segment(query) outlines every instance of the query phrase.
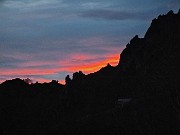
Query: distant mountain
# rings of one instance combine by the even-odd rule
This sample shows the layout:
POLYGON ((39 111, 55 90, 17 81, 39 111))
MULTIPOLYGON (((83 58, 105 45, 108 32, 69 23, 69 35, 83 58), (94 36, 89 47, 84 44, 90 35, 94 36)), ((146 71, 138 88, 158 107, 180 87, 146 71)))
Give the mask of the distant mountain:
POLYGON ((180 114, 180 65, 180 11, 176 14, 171 11, 165 15, 161 15, 154 19, 151 24, 144 37, 140 39, 137 34, 127 45, 121 54, 119 63, 115 68, 108 64, 107 66, 94 73, 87 75, 83 74, 81 71, 74 73, 72 79, 68 75, 66 78, 66 85, 61 85, 56 80, 50 83, 38 84, 28 84, 25 80, 17 79, 4 82, 0 86, 0 125, 1 123, 0 132, 5 135, 10 134, 60 134, 64 135, 81 134, 90 135, 94 134, 113 135, 173 135, 180 134, 180 122, 179 118, 180 114))

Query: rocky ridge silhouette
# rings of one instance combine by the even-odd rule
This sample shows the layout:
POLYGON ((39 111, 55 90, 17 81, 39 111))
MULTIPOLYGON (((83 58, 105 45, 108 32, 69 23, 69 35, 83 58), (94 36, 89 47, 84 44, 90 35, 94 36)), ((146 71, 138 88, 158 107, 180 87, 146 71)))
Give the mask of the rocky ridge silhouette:
POLYGON ((84 134, 88 135, 93 134, 118 135, 120 134, 129 135, 162 135, 176 135, 180 133, 179 129, 180 125, 179 121, 180 107, 180 87, 179 83, 180 77, 179 67, 180 51, 180 11, 176 14, 171 11, 165 15, 161 15, 153 20, 144 37, 140 39, 137 34, 126 46, 120 56, 120 60, 116 68, 109 65, 94 73, 87 75, 83 74, 81 71, 74 73, 72 79, 68 76, 66 78, 66 85, 61 85, 55 80, 50 83, 38 84, 40 83, 29 84, 23 80, 19 79, 4 82, 0 86, 0 125, 0 133, 6 135, 11 134, 61 134, 65 135, 78 134, 84 134))

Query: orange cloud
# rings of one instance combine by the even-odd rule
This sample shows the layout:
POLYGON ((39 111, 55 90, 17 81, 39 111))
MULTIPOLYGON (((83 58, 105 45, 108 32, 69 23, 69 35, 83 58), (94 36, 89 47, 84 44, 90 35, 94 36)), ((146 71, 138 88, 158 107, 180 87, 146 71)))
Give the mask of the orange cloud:
POLYGON ((89 63, 82 64, 82 62, 80 65, 78 64, 71 67, 68 67, 67 70, 73 72, 81 70, 82 71, 87 74, 97 71, 108 64, 108 63, 112 65, 113 66, 117 65, 117 64, 119 61, 119 54, 113 54, 115 55, 111 55, 107 56, 105 60, 97 61, 89 63))
MULTIPOLYGON (((117 65, 117 64, 119 61, 119 54, 107 55, 103 60, 102 56, 101 58, 97 55, 91 56, 93 55, 77 54, 72 54, 70 57, 71 61, 65 60, 58 61, 54 61, 46 62, 48 61, 43 62, 41 61, 22 63, 21 64, 20 68, 10 69, 1 69, 0 75, 1 77, 5 76, 11 79, 10 76, 18 76, 16 77, 23 76, 27 76, 25 75, 31 76, 32 74, 32 78, 31 79, 42 83, 43 82, 50 82, 50 81, 55 78, 50 79, 46 79, 42 76, 50 76, 63 72, 72 73, 78 71, 82 71, 86 74, 87 74, 98 71, 98 70, 107 65, 107 63, 111 64, 113 66, 117 65), (45 65, 55 65, 56 67, 53 66, 45 68, 41 67, 38 67, 38 66, 45 65), (37 75, 39 77, 34 77, 33 79, 33 75, 37 75), (85 61, 87 60, 90 60, 90 62, 85 61), (32 69, 31 66, 34 66, 32 69), (36 67, 38 68, 33 68, 36 67)), ((59 78, 59 82, 64 84, 64 79, 61 79, 66 76, 61 77, 59 78)), ((0 82, 6 81, 1 79, 0 82)))
POLYGON ((18 75, 16 76, 20 75, 18 76, 27 75, 49 75, 55 72, 52 71, 54 70, 48 69, 49 70, 39 69, 26 69, 20 68, 18 69, 3 69, 3 72, 0 73, 1 76, 6 75, 6 76, 9 75, 13 76, 14 75, 18 75))

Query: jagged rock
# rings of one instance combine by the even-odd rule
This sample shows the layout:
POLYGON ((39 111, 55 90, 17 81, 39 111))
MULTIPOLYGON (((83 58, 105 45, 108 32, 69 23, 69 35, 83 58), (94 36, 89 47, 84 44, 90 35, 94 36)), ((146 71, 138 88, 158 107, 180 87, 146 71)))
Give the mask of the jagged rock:
POLYGON ((172 15, 174 15, 174 13, 171 9, 167 14, 167 16, 172 15))
POLYGON ((72 78, 73 82, 75 80, 80 80, 86 75, 81 71, 73 73, 73 80, 72 78))
POLYGON ((71 79, 69 75, 68 74, 65 78, 65 84, 68 85, 70 84, 72 80, 71 79))
POLYGON ((154 19, 152 22, 150 27, 146 33, 145 36, 146 39, 151 38, 150 40, 152 40, 152 38, 155 40, 159 40, 157 39, 164 40, 168 40, 173 39, 174 34, 177 34, 177 36, 180 34, 176 33, 178 30, 180 26, 179 22, 180 18, 178 14, 174 14, 174 13, 175 12, 171 11, 166 15, 164 15, 160 17, 157 18, 159 19, 154 19))

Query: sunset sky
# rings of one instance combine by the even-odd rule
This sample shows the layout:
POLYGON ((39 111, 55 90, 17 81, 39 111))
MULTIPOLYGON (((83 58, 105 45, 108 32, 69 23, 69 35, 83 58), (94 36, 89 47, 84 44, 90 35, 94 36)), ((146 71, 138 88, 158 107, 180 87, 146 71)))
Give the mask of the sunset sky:
POLYGON ((119 55, 131 38, 137 35, 143 37, 153 18, 157 17, 160 14, 165 14, 171 9, 177 12, 180 7, 180 0, 0 0, 0 83, 8 79, 12 79, 18 77, 23 79, 28 78, 33 79, 33 81, 46 82, 50 81, 53 79, 63 82, 66 75, 80 70, 87 74, 96 71, 105 66, 109 63, 113 65, 117 64, 119 60, 119 55))

